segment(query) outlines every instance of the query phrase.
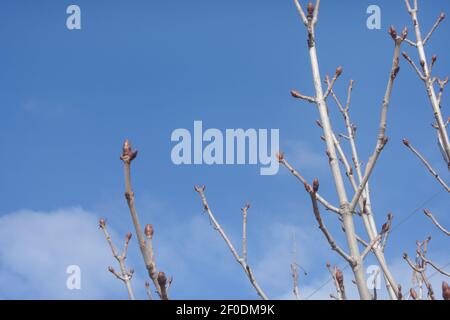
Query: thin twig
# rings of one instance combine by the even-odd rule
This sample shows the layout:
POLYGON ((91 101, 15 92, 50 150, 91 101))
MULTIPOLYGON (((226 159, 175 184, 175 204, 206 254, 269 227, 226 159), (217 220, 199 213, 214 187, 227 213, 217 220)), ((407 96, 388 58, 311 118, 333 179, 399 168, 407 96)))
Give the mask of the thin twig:
POLYGON ((450 236, 450 232, 440 224, 434 216, 429 210, 425 209, 424 212, 424 214, 432 220, 432 221, 445 235, 450 236))
POLYGON ((450 188, 445 182, 433 168, 420 152, 412 146, 408 139, 403 139, 403 144, 418 157, 428 170, 436 179, 442 186, 447 192, 450 192, 450 188))
POLYGON ((387 113, 394 82, 399 71, 399 56, 401 44, 407 35, 407 30, 405 27, 399 37, 393 27, 391 27, 390 32, 393 39, 394 39, 395 45, 394 55, 388 83, 382 105, 382 107, 379 128, 379 132, 375 149, 366 166, 364 177, 362 179, 359 187, 350 204, 350 211, 353 211, 363 192, 374 168, 380 154, 389 139, 385 135, 387 123, 387 113))
POLYGON ((102 230, 109 245, 111 249, 113 255, 119 264, 120 268, 120 275, 112 266, 107 269, 120 280, 123 281, 127 289, 128 295, 130 300, 135 300, 135 296, 131 285, 131 281, 134 271, 126 268, 125 262, 128 244, 132 236, 131 233, 127 233, 125 239, 125 243, 124 248, 121 255, 119 255, 118 251, 113 243, 109 233, 107 229, 105 219, 99 219, 99 226, 102 230))
POLYGON ((440 24, 445 18, 445 14, 443 13, 442 12, 436 21, 432 28, 427 35, 423 41, 423 45, 425 46, 428 41, 431 37, 433 33, 438 27, 440 24))
POLYGON ((253 286, 260 297, 264 300, 268 300, 267 296, 261 288, 255 278, 249 266, 245 260, 239 256, 238 252, 237 252, 232 243, 216 219, 208 204, 204 191, 205 191, 205 186, 200 187, 195 185, 194 189, 199 193, 205 212, 207 212, 211 222, 213 223, 214 228, 221 236, 227 245, 236 261, 241 265, 247 276, 250 282, 253 286))
MULTIPOLYGON (((291 166, 286 159, 285 160, 284 154, 280 153, 278 155, 279 162, 289 170, 292 174, 295 177, 302 182, 302 184, 306 183, 307 182, 305 178, 301 175, 300 175, 298 171, 291 166)), ((317 193, 316 192, 316 197, 319 202, 328 210, 338 214, 340 215, 340 209, 335 206, 334 206, 317 193)))
MULTIPOLYGON (((140 249, 149 275, 154 285, 157 292, 161 299, 169 297, 163 295, 161 288, 158 282, 158 274, 153 256, 153 250, 151 244, 151 240, 149 244, 144 237, 137 213, 134 203, 134 194, 132 190, 130 169, 131 163, 137 156, 137 151, 133 151, 130 143, 127 139, 124 143, 122 154, 120 157, 124 164, 125 188, 125 195, 135 229, 136 235, 138 239, 140 249)), ((149 237, 148 233, 150 232, 146 225, 146 236, 149 237)), ((153 235, 153 227, 151 232, 152 233, 151 238, 153 235)))
POLYGON ((315 179, 312 187, 306 183, 304 185, 306 190, 310 195, 312 203, 314 216, 319 225, 319 229, 322 231, 330 245, 331 248, 343 257, 346 261, 350 263, 350 265, 355 265, 355 260, 342 249, 336 242, 328 230, 323 223, 318 206, 317 201, 316 193, 318 189, 319 184, 317 179, 315 179))

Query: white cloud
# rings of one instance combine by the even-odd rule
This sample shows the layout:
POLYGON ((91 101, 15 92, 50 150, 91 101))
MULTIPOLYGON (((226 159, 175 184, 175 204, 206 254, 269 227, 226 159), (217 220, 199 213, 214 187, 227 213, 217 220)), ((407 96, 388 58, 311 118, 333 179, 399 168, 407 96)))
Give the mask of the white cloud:
MULTIPOLYGON (((106 270, 107 266, 115 263, 104 238, 98 228, 98 216, 78 208, 71 208, 47 213, 25 210, 20 211, 0 217, 0 299, 100 299, 109 298, 118 299, 127 298, 123 284, 115 280, 106 270), (78 265, 81 269, 81 290, 69 290, 66 286, 67 275, 66 268, 70 265, 78 265)), ((114 230, 109 230, 114 238, 118 239, 114 230)))
MULTIPOLYGON (((124 285, 105 270, 108 265, 116 265, 103 236, 97 226, 99 217, 95 214, 78 208, 68 208, 47 213, 28 210, 19 211, 0 217, 0 299, 127 299, 124 285), (82 290, 67 290, 66 285, 66 267, 73 264, 80 265, 82 273, 82 290)), ((204 299, 213 298, 257 298, 254 290, 219 235, 209 223, 207 216, 196 214, 176 223, 166 225, 155 233, 155 251, 158 268, 175 277, 171 290, 172 298, 204 299)), ((343 264, 341 259, 331 250, 316 226, 294 226, 286 223, 275 222, 262 226, 258 231, 265 237, 253 236, 249 241, 250 263, 261 286, 272 299, 292 299, 292 280, 290 272, 293 242, 292 234, 295 232, 298 252, 296 261, 308 272, 307 277, 300 273, 300 292, 302 298, 319 299, 329 299, 329 294, 335 291, 332 282, 326 283, 329 277, 325 265, 326 261, 343 264)), ((145 298, 142 285, 146 276, 139 250, 133 237, 127 261, 128 266, 137 269, 132 283, 138 298, 145 298)), ((400 257, 392 262, 391 271, 407 292, 412 272, 400 257)), ((348 298, 358 298, 355 285, 350 280, 354 277, 348 267, 344 272, 348 298)), ((225 222, 223 226, 240 252, 240 230, 225 222)), ((431 279, 437 297, 441 298, 441 275, 434 275, 431 279)), ((433 251, 429 253, 437 264, 444 265, 446 253, 433 251)), ((121 247, 123 238, 114 231, 113 226, 108 226, 116 246, 121 247)))

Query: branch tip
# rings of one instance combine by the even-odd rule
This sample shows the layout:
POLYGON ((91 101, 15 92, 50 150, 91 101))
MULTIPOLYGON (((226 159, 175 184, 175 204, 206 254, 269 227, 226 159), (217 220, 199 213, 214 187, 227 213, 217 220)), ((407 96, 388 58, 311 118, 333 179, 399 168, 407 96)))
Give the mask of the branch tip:
POLYGON ((131 163, 131 161, 135 159, 138 153, 138 151, 136 150, 132 150, 132 148, 131 144, 128 139, 126 139, 123 145, 122 155, 121 155, 120 159, 125 162, 127 163, 131 163))
POLYGON ((278 160, 278 162, 283 162, 284 160, 284 152, 278 152, 277 151, 276 156, 278 160))

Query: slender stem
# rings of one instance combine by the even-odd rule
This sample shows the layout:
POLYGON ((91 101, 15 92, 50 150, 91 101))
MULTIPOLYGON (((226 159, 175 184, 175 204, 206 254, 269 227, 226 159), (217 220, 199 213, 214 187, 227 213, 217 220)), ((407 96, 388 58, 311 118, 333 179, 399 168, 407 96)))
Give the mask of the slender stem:
POLYGON ((291 269, 293 280, 293 293, 297 300, 301 300, 300 297, 298 282, 298 279, 299 277, 296 263, 292 262, 294 263, 291 263, 291 269))
POLYGON ((447 192, 450 192, 450 188, 440 176, 433 168, 421 153, 411 145, 411 144, 408 139, 403 139, 403 144, 415 155, 419 158, 421 162, 425 165, 428 170, 436 179, 442 186, 447 192))
MULTIPOLYGON (((446 155, 447 166, 448 166, 450 170, 450 143, 447 131, 441 112, 439 103, 433 84, 431 77, 430 70, 424 47, 425 41, 422 40, 422 36, 419 22, 417 14, 418 9, 417 6, 417 1, 413 9, 408 0, 405 0, 406 5, 409 13, 413 22, 416 38, 417 49, 426 80, 424 80, 424 84, 426 89, 428 98, 429 98, 438 129, 438 133, 444 152, 446 155)), ((434 31, 435 27, 431 30, 434 31)))
POLYGON ((245 262, 247 263, 247 219, 248 210, 250 206, 251 205, 247 204, 240 210, 242 210, 243 218, 243 236, 242 243, 242 256, 245 262))
POLYGON ((450 232, 440 224, 434 216, 430 211, 425 209, 424 212, 425 215, 429 217, 432 221, 445 235, 450 236, 450 232))
POLYGON ((131 181, 131 177, 130 168, 132 160, 137 156, 137 151, 133 151, 130 144, 127 139, 124 144, 123 151, 121 158, 124 164, 125 188, 125 195, 132 219, 141 252, 146 268, 151 279, 159 296, 162 298, 162 294, 160 286, 158 282, 157 275, 156 267, 154 262, 151 256, 152 252, 151 248, 148 248, 148 245, 143 233, 142 229, 134 203, 134 194, 132 190, 131 181))
POLYGON ((350 206, 350 210, 353 211, 366 186, 380 154, 388 140, 385 134, 387 123, 387 114, 389 105, 394 82, 399 70, 399 57, 401 44, 407 33, 406 29, 403 31, 401 36, 394 36, 395 33, 391 30, 391 35, 393 35, 395 46, 393 60, 388 83, 382 105, 378 137, 375 149, 367 164, 364 176, 361 181, 360 185, 351 202, 350 206))
POLYGON ((216 219, 208 204, 204 191, 206 187, 197 187, 196 185, 195 189, 199 194, 205 211, 206 211, 210 219, 213 224, 214 228, 221 236, 227 245, 236 261, 241 265, 247 276, 250 282, 253 286, 260 297, 264 300, 268 300, 267 296, 261 288, 255 278, 250 267, 244 259, 240 257, 237 251, 234 247, 232 243, 216 219))
POLYGON ((316 103, 319 113, 327 149, 327 153, 329 157, 329 163, 339 200, 343 223, 348 244, 350 251, 350 255, 355 263, 352 264, 352 269, 361 299, 366 300, 370 300, 370 294, 367 287, 363 264, 360 254, 356 237, 352 212, 350 209, 343 179, 339 166, 333 138, 333 132, 331 122, 328 113, 328 108, 324 97, 321 78, 316 49, 315 30, 315 25, 317 21, 317 17, 318 11, 315 12, 316 19, 308 20, 307 28, 308 34, 308 47, 313 77, 313 81, 316 93, 316 103))
POLYGON ((135 296, 131 284, 131 280, 133 272, 129 272, 126 267, 125 262, 128 245, 129 241, 131 237, 131 233, 127 234, 123 251, 120 256, 116 248, 106 227, 106 223, 104 219, 100 219, 99 225, 102 230, 109 245, 111 249, 113 256, 117 261, 120 267, 120 275, 111 267, 109 267, 109 271, 113 274, 119 279, 124 282, 130 300, 135 300, 135 296))

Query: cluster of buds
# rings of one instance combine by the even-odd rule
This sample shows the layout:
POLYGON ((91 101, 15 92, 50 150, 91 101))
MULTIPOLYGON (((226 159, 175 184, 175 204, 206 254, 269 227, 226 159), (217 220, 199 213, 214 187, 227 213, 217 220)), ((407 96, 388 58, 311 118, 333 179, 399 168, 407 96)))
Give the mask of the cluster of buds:
POLYGON ((129 163, 134 159, 136 158, 138 152, 139 151, 135 150, 133 152, 132 147, 128 139, 126 139, 123 146, 122 154, 120 158, 123 161, 127 163, 129 163))
POLYGON ((390 26, 388 32, 391 36, 394 41, 401 40, 405 40, 408 34, 408 29, 405 27, 402 31, 399 37, 398 34, 396 30, 393 26, 390 26))

